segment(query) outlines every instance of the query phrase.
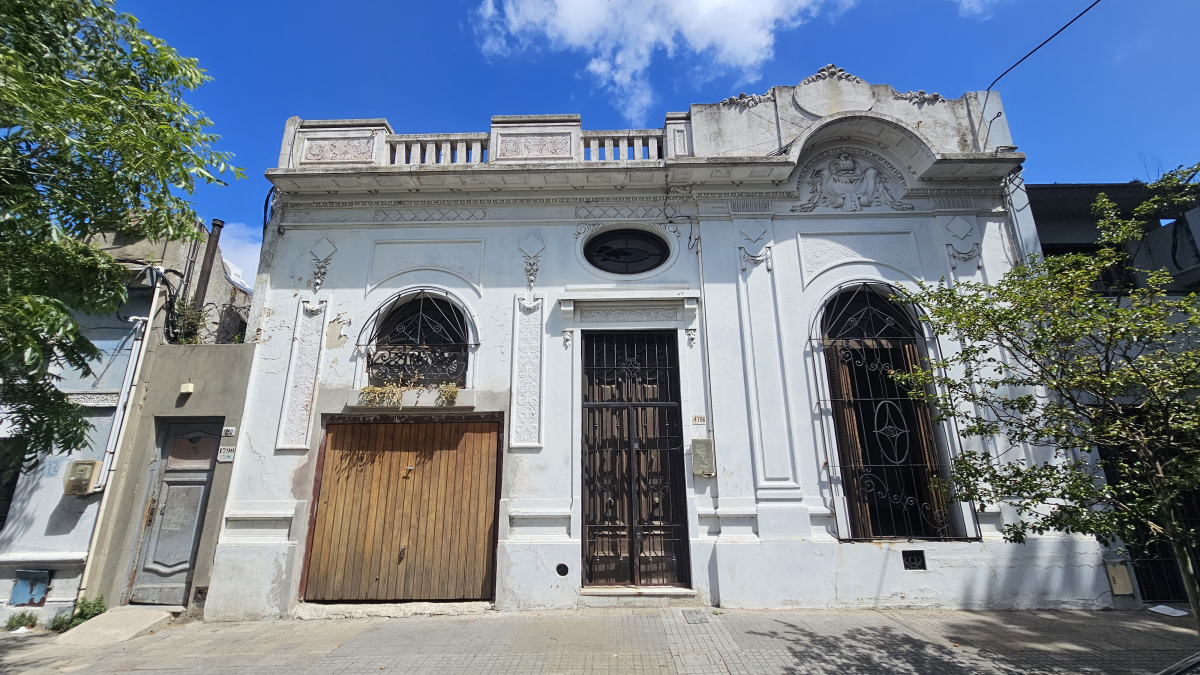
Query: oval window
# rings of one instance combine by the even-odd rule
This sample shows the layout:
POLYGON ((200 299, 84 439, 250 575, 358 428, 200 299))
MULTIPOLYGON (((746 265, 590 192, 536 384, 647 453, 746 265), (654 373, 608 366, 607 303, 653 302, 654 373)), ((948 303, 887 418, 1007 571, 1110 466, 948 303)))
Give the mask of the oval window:
POLYGON ((669 257, 670 251, 667 243, 657 236, 641 230, 629 229, 621 229, 602 232, 588 241, 584 250, 584 256, 589 263, 603 271, 618 274, 636 274, 652 270, 663 264, 669 257))

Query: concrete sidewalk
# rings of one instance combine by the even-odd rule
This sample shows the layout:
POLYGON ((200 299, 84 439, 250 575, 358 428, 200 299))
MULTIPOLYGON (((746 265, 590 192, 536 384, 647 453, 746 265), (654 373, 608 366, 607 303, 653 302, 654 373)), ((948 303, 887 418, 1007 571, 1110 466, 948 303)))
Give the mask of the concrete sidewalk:
POLYGON ((49 635, 3 635, 0 639, 0 673, 116 672, 151 673, 440 673, 663 673, 929 673, 963 675, 979 673, 1152 673, 1200 650, 1190 617, 1169 618, 1144 611, 1133 612, 799 611, 740 611, 672 607, 477 614, 461 616, 185 624, 121 644, 93 648, 57 645, 49 635))

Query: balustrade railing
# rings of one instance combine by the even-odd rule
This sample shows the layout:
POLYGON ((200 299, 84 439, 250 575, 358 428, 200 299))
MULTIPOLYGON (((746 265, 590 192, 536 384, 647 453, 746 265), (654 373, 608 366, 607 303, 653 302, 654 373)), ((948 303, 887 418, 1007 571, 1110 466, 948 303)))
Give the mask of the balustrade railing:
POLYGON ((584 147, 584 161, 596 162, 623 161, 654 161, 664 156, 663 147, 664 132, 660 128, 650 130, 628 130, 582 131, 582 140, 584 147))
MULTIPOLYGON (((389 163, 396 166, 477 164, 488 163, 489 133, 459 133, 455 134, 397 134, 386 137, 389 147, 389 163)), ((582 131, 583 159, 588 162, 623 162, 656 161, 665 157, 664 144, 664 131, 660 129, 582 131)))
POLYGON ((388 136, 388 143, 390 147, 389 160, 392 165, 419 165, 478 164, 486 162, 489 140, 489 133, 459 133, 455 134, 405 134, 388 136))

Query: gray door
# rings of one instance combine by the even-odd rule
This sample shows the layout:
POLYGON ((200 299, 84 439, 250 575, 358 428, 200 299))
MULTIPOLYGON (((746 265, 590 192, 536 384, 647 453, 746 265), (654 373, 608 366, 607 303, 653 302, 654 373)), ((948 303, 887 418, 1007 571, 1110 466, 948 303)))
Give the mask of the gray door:
POLYGON ((159 481, 147 511, 145 531, 130 601, 134 603, 185 605, 191 581, 221 430, 220 423, 173 423, 167 429, 160 455, 161 467, 159 481))

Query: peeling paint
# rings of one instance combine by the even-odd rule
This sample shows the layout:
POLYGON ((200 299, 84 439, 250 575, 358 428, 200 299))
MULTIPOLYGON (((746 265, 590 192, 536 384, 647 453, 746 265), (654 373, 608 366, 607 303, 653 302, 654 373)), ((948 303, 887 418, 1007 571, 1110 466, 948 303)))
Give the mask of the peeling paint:
MULTIPOLYGON (((656 274, 653 287, 704 290, 704 313, 688 320, 703 330, 704 341, 681 356, 679 385, 686 404, 715 420, 720 475, 702 484, 688 477, 688 498, 710 499, 712 512, 687 520, 693 564, 692 580, 701 600, 736 606, 890 607, 895 606, 1001 608, 1024 606, 1106 605, 1107 579, 1096 543, 1046 539, 1020 546, 990 542, 839 543, 834 512, 845 503, 833 494, 839 480, 821 460, 826 452, 823 417, 814 414, 808 434, 801 417, 821 407, 809 383, 820 381, 806 352, 811 327, 827 291, 848 282, 895 281, 888 270, 851 256, 815 275, 804 276, 805 237, 818 236, 829 222, 793 218, 794 210, 782 218, 771 216, 774 266, 747 276, 732 254, 709 256, 702 278, 697 258, 680 257, 656 274), (792 462, 797 489, 762 502, 759 493, 764 455, 792 462), (903 571, 901 551, 910 545, 927 552, 929 571, 903 571), (761 315, 778 327, 763 349, 754 348, 754 321, 761 315), (754 417, 748 390, 761 401, 786 401, 790 409, 754 417), (775 290, 753 291, 766 271, 774 288, 796 289, 782 301, 775 290), (758 373, 783 373, 786 381, 778 384, 756 379, 758 373), (810 512, 809 498, 823 504, 820 518, 810 512)), ((314 227, 283 238, 271 230, 263 253, 279 261, 279 270, 263 284, 258 359, 243 421, 246 449, 240 455, 230 501, 237 509, 277 514, 297 504, 288 542, 232 540, 220 550, 209 602, 213 616, 254 619, 295 603, 318 454, 315 438, 303 449, 279 451, 274 447, 297 312, 297 297, 322 284, 312 273, 311 242, 329 233, 343 250, 329 266, 330 275, 347 282, 320 287, 327 304, 323 348, 335 350, 319 368, 314 415, 342 415, 366 376, 366 353, 346 341, 391 295, 429 284, 460 296, 473 307, 476 337, 465 387, 475 391, 475 412, 503 412, 510 430, 514 291, 523 288, 518 242, 536 228, 547 247, 539 287, 547 292, 543 341, 567 327, 590 329, 550 309, 554 294, 571 288, 616 289, 573 263, 568 251, 581 242, 573 226, 546 225, 579 212, 571 206, 513 206, 489 212, 490 223, 439 223, 430 250, 446 242, 487 240, 476 285, 461 283, 439 271, 401 268, 376 255, 377 246, 417 233, 407 225, 341 230, 341 223, 370 221, 373 211, 357 206, 333 209, 288 202, 288 218, 310 218, 314 227), (362 272, 385 281, 364 288, 349 282, 362 272)), ((544 447, 504 454, 496 568, 496 602, 501 608, 567 607, 586 603, 578 593, 581 552, 579 466, 578 346, 573 350, 547 350, 543 358, 544 447), (574 574, 560 579, 554 567, 569 561, 574 574)), ((678 206, 713 251, 734 251, 743 245, 727 198, 693 196, 678 206)), ((708 136, 697 142, 696 157, 714 157, 746 145, 741 115, 716 107, 707 121, 691 121, 708 136)), ((970 130, 951 119, 949 102, 933 107, 897 106, 904 125, 922 120, 921 130, 949 149, 963 145, 970 130)), ((937 243, 943 234, 924 197, 903 226, 921 241, 937 243)), ((874 237, 872 226, 900 223, 868 209, 846 223, 860 223, 862 237, 874 237)), ((943 275, 946 259, 926 256, 916 263, 923 279, 943 275)), ((989 264, 1004 265, 990 238, 981 244, 989 264)), ((789 193, 779 192, 767 207, 782 216, 789 193)), ((843 138, 849 146, 873 145, 873 137, 843 138)), ((589 200, 626 199, 596 188, 589 200)), ((990 533, 1009 521, 998 515, 990 533)), ((612 329, 645 329, 636 322, 612 329)), ((809 127, 791 125, 791 137, 809 127)), ((762 127, 772 140, 782 132, 762 127)))
POLYGON ((348 337, 342 330, 351 324, 351 319, 343 319, 343 314, 339 313, 336 317, 328 322, 326 333, 326 340, 325 347, 329 349, 342 347, 345 343, 348 337))

